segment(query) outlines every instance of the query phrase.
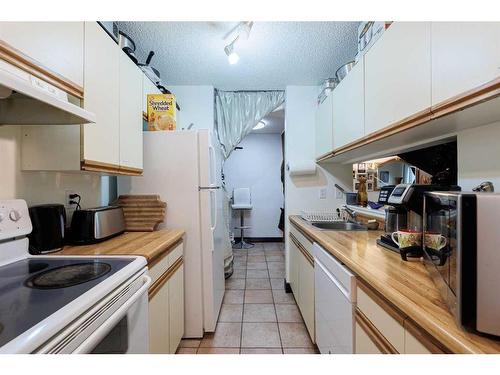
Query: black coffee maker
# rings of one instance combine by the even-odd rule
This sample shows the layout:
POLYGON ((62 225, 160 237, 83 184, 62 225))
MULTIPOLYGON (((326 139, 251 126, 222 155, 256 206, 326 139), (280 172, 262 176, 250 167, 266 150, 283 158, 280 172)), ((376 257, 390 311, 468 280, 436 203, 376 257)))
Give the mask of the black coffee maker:
POLYGON ((385 248, 399 253, 405 262, 408 257, 421 257, 423 254, 421 243, 423 216, 423 201, 424 193, 430 191, 461 191, 460 187, 453 185, 441 185, 433 184, 429 185, 415 184, 400 184, 395 186, 387 200, 385 223, 385 233, 376 242, 385 248), (398 231, 411 232, 420 237, 420 242, 412 246, 404 247, 400 247, 393 239, 393 233, 398 231))

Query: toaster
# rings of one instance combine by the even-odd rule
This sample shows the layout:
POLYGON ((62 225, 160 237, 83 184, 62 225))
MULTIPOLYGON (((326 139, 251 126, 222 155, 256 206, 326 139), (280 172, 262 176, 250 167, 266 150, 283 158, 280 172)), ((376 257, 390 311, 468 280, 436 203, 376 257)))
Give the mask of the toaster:
POLYGON ((83 245, 97 243, 118 235, 125 231, 125 224, 124 215, 122 207, 114 206, 105 206, 93 208, 77 210, 73 213, 70 229, 70 234, 71 242, 76 245, 83 245))

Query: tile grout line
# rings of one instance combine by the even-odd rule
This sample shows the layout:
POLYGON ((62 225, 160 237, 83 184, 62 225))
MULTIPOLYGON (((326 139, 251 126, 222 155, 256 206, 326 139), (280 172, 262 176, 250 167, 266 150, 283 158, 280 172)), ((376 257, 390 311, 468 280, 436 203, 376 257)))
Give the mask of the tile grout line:
MULTIPOLYGON (((271 286, 271 295, 273 302, 274 313, 275 313, 277 327, 279 339, 280 341, 280 346, 282 354, 284 354, 283 343, 282 341, 280 329, 279 322, 277 314, 276 305, 273 292, 272 289, 272 284, 271 286)), ((266 264, 268 269, 269 279, 270 280, 271 279, 270 276, 268 264, 267 260, 267 256, 266 258, 266 264)))

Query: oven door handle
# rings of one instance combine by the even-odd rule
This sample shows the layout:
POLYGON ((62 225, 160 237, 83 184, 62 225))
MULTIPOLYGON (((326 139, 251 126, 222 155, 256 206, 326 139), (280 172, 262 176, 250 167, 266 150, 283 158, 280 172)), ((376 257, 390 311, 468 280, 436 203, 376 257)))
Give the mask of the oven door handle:
POLYGON ((140 289, 136 292, 111 316, 78 347, 74 350, 73 354, 84 354, 90 352, 106 335, 123 317, 129 309, 148 289, 151 284, 152 280, 149 275, 142 275, 143 283, 140 289))

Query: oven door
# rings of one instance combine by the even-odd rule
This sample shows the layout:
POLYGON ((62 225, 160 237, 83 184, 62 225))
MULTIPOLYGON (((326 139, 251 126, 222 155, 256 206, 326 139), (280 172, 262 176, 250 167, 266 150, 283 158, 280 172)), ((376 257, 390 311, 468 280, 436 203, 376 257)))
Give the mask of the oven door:
POLYGON ((38 353, 67 353, 84 354, 88 353, 111 354, 123 354, 127 353, 144 354, 149 352, 148 289, 152 281, 146 271, 126 285, 119 288, 63 331, 58 336, 57 342, 49 344, 38 353))

